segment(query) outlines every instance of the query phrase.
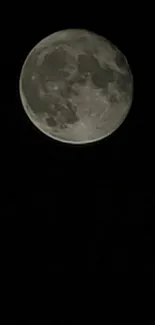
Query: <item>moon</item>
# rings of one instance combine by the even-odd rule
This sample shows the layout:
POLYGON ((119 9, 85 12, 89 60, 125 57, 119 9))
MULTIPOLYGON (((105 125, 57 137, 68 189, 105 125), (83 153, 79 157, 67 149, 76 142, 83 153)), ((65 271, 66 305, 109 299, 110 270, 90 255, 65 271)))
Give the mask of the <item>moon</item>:
POLYGON ((129 64, 124 54, 111 42, 105 38, 91 31, 80 29, 69 29, 56 32, 48 36, 35 45, 26 58, 22 67, 19 80, 19 91, 22 104, 27 115, 31 121, 41 132, 54 139, 63 142, 75 144, 83 144, 97 141, 106 137, 113 133, 122 123, 125 119, 130 109, 133 98, 133 78, 129 64))

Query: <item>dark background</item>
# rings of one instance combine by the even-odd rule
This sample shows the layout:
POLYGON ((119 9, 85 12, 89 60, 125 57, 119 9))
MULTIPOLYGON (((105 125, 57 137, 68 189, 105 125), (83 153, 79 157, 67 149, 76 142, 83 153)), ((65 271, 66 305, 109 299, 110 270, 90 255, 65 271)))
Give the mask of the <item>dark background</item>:
POLYGON ((3 83, 4 87, 2 95, 3 99, 1 125, 1 187, 2 191, 1 202, 1 233, 1 252, 2 262, 4 272, 18 269, 23 274, 29 272, 43 272, 48 276, 56 272, 74 275, 84 274, 90 277, 94 276, 105 281, 112 277, 112 287, 129 296, 142 295, 147 296, 152 305, 155 290, 153 250, 154 236, 154 147, 153 110, 151 72, 152 47, 151 38, 152 28, 150 14, 141 7, 140 13, 129 6, 118 7, 111 9, 89 6, 89 10, 79 5, 74 4, 72 8, 65 6, 61 10, 55 6, 53 11, 41 8, 36 12, 29 8, 18 8, 20 12, 15 21, 9 20, 10 28, 6 34, 2 34, 5 51, 3 49, 4 60, 2 66, 3 83), (134 99, 129 115, 120 128, 109 137, 100 142, 83 146, 65 145, 48 138, 33 126, 24 112, 19 96, 19 76, 22 65, 27 55, 34 45, 49 34, 61 29, 68 28, 86 28, 103 35, 117 45, 127 57, 134 77, 134 99))

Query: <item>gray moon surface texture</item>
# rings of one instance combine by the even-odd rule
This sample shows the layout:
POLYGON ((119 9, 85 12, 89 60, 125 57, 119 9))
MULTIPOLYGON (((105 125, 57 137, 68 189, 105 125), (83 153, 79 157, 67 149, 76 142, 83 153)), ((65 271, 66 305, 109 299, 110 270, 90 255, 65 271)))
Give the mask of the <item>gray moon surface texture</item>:
POLYGON ((123 53, 114 45, 105 38, 91 31, 80 29, 70 29, 58 31, 52 34, 40 41, 31 51, 26 58, 21 70, 19 84, 19 90, 22 104, 25 111, 32 123, 41 131, 48 136, 59 141, 74 144, 82 144, 97 141, 106 137, 114 132, 122 123, 126 117, 132 104, 133 94, 133 77, 127 60, 123 53))

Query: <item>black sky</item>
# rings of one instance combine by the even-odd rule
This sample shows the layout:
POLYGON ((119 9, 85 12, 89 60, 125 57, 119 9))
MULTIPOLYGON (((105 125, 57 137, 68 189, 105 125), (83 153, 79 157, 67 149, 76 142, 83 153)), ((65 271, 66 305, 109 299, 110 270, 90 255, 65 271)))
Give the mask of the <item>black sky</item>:
MULTIPOLYGON (((150 100, 153 92, 150 85, 152 66, 150 68, 152 45, 150 41, 152 28, 148 14, 136 13, 136 9, 125 5, 112 10, 91 6, 87 10, 75 5, 71 8, 64 6, 61 10, 61 19, 58 8, 54 8, 54 20, 52 17, 53 13, 46 9, 38 10, 38 17, 32 9, 27 9, 29 15, 20 14, 17 18, 17 26, 12 20, 10 29, 5 40, 5 64, 2 68, 5 82, 3 95, 4 101, 1 107, 2 111, 1 128, 2 132, 1 141, 1 154, 2 220, 4 232, 8 239, 5 245, 4 259, 7 270, 7 263, 13 264, 24 272, 32 269, 37 270, 39 266, 48 273, 67 272, 71 270, 72 274, 79 272, 84 272, 96 274, 100 277, 102 272, 111 273, 119 277, 119 281, 127 275, 139 274, 136 284, 138 291, 143 278, 144 290, 152 301, 155 288, 154 283, 153 245, 154 241, 153 223, 154 225, 154 157, 153 116, 154 104, 150 100), (18 84, 21 67, 28 53, 36 43, 46 36, 58 30, 68 28, 85 28, 96 32, 112 41, 126 55, 134 77, 134 95, 133 102, 129 115, 120 128, 109 137, 100 142, 83 146, 74 146, 62 144, 48 138, 33 126, 24 112, 19 96, 18 84), (147 16, 149 22, 146 27, 145 20, 147 16)), ((131 285, 135 286, 134 277, 131 285)), ((124 285, 120 281, 120 288, 124 285)))

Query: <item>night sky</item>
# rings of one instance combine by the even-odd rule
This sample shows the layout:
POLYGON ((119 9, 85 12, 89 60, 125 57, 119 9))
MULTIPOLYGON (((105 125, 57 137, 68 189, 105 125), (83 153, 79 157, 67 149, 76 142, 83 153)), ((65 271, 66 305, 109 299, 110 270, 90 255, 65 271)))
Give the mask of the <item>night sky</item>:
MULTIPOLYGON (((12 22, 11 34, 9 40, 12 44, 8 44, 8 36, 4 41, 8 50, 3 54, 7 63, 3 66, 5 86, 3 93, 3 99, 1 125, 1 205, 0 210, 2 235, 0 239, 1 247, 2 270, 4 274, 11 269, 16 275, 16 268, 23 275, 33 271, 48 276, 63 274, 72 274, 73 278, 83 274, 89 277, 96 277, 105 291, 104 282, 109 281, 109 286, 124 295, 130 296, 134 299, 133 291, 140 297, 148 297, 151 306, 154 297, 155 285, 154 275, 155 269, 153 255, 154 233, 153 229, 155 200, 154 193, 154 141, 153 116, 154 104, 150 103, 150 98, 154 92, 148 82, 152 69, 148 65, 150 55, 144 44, 144 36, 143 18, 136 15, 131 7, 129 15, 120 13, 120 8, 111 13, 90 7, 91 14, 82 13, 78 15, 78 8, 75 15, 67 14, 68 10, 65 6, 66 16, 62 19, 56 19, 55 24, 50 17, 41 23, 41 17, 46 15, 45 11, 34 19, 33 13, 29 10, 29 19, 22 15, 18 15, 18 27, 12 22), (134 79, 134 95, 133 102, 129 115, 120 128, 109 137, 97 143, 80 146, 76 146, 59 143, 42 134, 30 121, 23 110, 19 95, 19 76, 22 65, 27 55, 34 45, 46 36, 58 30, 67 28, 84 28, 92 30, 104 36, 118 46, 128 59, 134 79)), ((152 27, 148 27, 148 41, 152 27)))

